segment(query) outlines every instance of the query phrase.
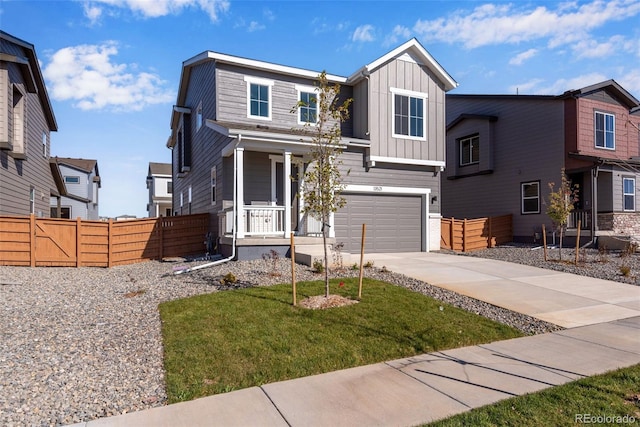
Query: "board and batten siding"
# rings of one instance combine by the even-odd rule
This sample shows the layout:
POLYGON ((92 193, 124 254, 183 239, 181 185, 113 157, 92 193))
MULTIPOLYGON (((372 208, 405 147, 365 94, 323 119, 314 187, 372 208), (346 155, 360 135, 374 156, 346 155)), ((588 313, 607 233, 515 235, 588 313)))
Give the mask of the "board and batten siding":
MULTIPOLYGON (((49 207, 51 190, 55 190, 56 186, 53 180, 49 164, 50 146, 50 131, 38 93, 29 93, 20 69, 15 63, 3 62, 3 66, 7 71, 7 77, 5 87, 0 87, 1 91, 6 91, 6 105, 0 110, 3 114, 7 114, 6 120, 9 140, 13 139, 13 118, 8 107, 13 104, 13 85, 24 94, 25 111, 24 130, 24 138, 26 159, 16 159, 11 156, 9 151, 0 150, 0 215, 30 215, 30 192, 32 185, 35 190, 35 216, 50 217, 49 207), (43 133, 46 139, 46 145, 43 152, 43 133)), ((1 51, 21 57, 27 57, 21 47, 2 41, 1 51)))
MULTIPOLYGON (((441 85, 427 68, 416 63, 399 58, 392 61, 371 72, 369 79, 370 92, 369 106, 371 150, 371 155, 376 156, 422 160, 445 161, 445 93, 441 85), (403 89, 427 94, 425 109, 426 131, 426 141, 396 138, 392 137, 394 120, 392 116, 393 95, 390 88, 403 89)), ((357 130, 362 133, 362 128, 357 130)))
MULTIPOLYGON (((493 128, 491 145, 493 158, 492 173, 452 179, 457 169, 448 164, 443 174, 442 185, 442 213, 444 217, 473 218, 513 214, 514 238, 531 238, 535 231, 540 230, 543 223, 550 230, 551 222, 546 213, 542 199, 548 200, 548 182, 555 182, 557 187, 560 181, 560 173, 564 160, 564 133, 563 104, 561 100, 527 98, 448 95, 447 100, 447 124, 463 114, 495 116, 498 120, 492 123, 493 128), (540 182, 540 214, 521 214, 521 183, 540 182)), ((466 127, 464 121, 450 129, 447 138, 447 152, 459 153, 458 140, 479 131, 481 126, 486 126, 485 122, 477 119, 478 129, 466 127)), ((449 159, 459 163, 459 156, 453 155, 449 159)), ((487 143, 481 138, 480 145, 487 143)))

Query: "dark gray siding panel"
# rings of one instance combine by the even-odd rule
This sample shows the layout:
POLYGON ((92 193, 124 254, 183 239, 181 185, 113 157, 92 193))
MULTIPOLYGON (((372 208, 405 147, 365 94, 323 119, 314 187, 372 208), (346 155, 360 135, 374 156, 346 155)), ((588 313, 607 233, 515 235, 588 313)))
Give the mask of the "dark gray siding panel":
MULTIPOLYGON (((508 99, 497 97, 452 96, 447 97, 447 123, 464 114, 496 115, 499 119, 494 123, 493 156, 493 173, 452 180, 446 178, 455 175, 455 168, 447 165, 442 182, 442 212, 444 217, 469 218, 513 214, 514 236, 530 238, 544 223, 549 230, 552 224, 545 212, 545 207, 541 200, 541 214, 521 215, 521 182, 540 181, 541 198, 548 199, 548 182, 559 182, 561 169, 564 163, 564 125, 562 101, 548 100, 538 100, 534 98, 508 99)), ((447 151, 455 151, 456 140, 460 135, 456 134, 457 125, 447 134, 447 151)), ((483 126, 482 121, 478 121, 478 130, 483 126)), ((463 129, 463 133, 468 133, 473 129, 463 129)))
POLYGON ((362 224, 366 224, 365 252, 369 253, 382 252, 420 252, 422 243, 422 222, 421 197, 382 195, 345 194, 347 204, 335 214, 336 243, 344 243, 344 252, 356 253, 360 252, 362 224))
POLYGON ((250 204, 254 201, 264 202, 265 201, 270 201, 271 195, 271 161, 268 153, 245 151, 244 156, 244 204, 250 204))

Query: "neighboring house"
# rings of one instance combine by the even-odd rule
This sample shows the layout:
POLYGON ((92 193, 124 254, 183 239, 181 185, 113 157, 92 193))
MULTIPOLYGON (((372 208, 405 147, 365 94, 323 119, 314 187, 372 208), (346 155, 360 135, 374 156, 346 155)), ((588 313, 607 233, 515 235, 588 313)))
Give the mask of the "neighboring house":
POLYGON ((79 218, 89 220, 99 220, 99 199, 98 195, 101 184, 97 160, 55 157, 50 161, 58 170, 65 187, 65 192, 57 199, 51 198, 51 217, 74 219, 79 218))
POLYGON ((580 89, 568 91, 557 96, 501 95, 447 95, 447 169, 443 176, 442 189, 443 195, 442 208, 444 217, 469 218, 509 214, 513 215, 514 240, 527 242, 540 241, 542 223, 549 233, 553 226, 546 213, 550 182, 554 182, 556 191, 560 183, 560 170, 564 167, 570 180, 579 187, 579 200, 569 220, 569 234, 575 234, 577 222, 581 220, 581 237, 612 245, 611 235, 615 239, 633 236, 640 239, 640 206, 637 201, 640 172, 640 105, 638 100, 612 79, 580 89))
POLYGON ((149 162, 148 174, 146 180, 147 188, 149 192, 149 197, 147 205, 148 217, 172 216, 172 165, 168 163, 157 163, 149 162))
POLYGON ((50 166, 50 133, 57 130, 57 124, 46 89, 34 46, 0 30, 0 215, 25 215, 34 214, 40 217, 49 217, 49 197, 59 198, 63 187, 59 178, 50 166))
MULTIPOLYGON (((302 213, 304 194, 298 194, 297 180, 309 164, 310 137, 300 133, 306 122, 316 119, 314 103, 296 113, 290 111, 300 101, 313 100, 318 72, 207 51, 183 62, 177 101, 171 117, 171 135, 166 145, 172 149, 173 183, 173 211, 178 214, 210 212, 212 218, 211 231, 218 239, 218 251, 229 255, 235 238, 238 258, 260 257, 267 245, 282 250, 288 249, 290 232, 296 233, 299 244, 311 241, 307 236, 318 236, 320 224, 302 213)), ((330 218, 329 234, 338 243, 344 243, 346 252, 359 252, 361 224, 367 223, 366 252, 399 251, 426 251, 439 249, 440 231, 440 173, 445 167, 445 93, 458 85, 417 40, 413 39, 357 70, 349 77, 328 75, 329 82, 341 84, 341 99, 353 98, 350 119, 341 126, 344 151, 341 157, 347 205, 330 218)))

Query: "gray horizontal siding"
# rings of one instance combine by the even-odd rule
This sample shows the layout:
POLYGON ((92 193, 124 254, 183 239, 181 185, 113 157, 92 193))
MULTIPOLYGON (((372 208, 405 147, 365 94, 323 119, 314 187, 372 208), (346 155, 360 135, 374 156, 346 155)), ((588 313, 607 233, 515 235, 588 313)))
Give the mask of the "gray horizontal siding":
MULTIPOLYGON (((456 174, 456 167, 448 165, 443 175, 442 186, 442 211, 444 217, 469 218, 513 214, 514 236, 530 236, 544 224, 551 228, 551 223, 545 212, 545 206, 542 202, 540 214, 521 215, 521 183, 539 180, 542 199, 548 199, 548 182, 559 183, 561 170, 564 160, 564 125, 562 101, 525 99, 502 99, 452 95, 447 98, 447 122, 451 122, 462 114, 496 115, 498 119, 493 125, 493 173, 452 180, 446 179, 456 174)), ((474 132, 474 128, 464 127, 463 122, 450 130, 447 136, 447 149, 451 154, 457 151, 457 139, 474 132)), ((487 124, 477 120, 478 130, 487 124)), ((481 139, 480 144, 487 143, 481 139)))
MULTIPOLYGON (((0 151, 0 215, 28 215, 30 208, 30 189, 32 185, 36 189, 35 208, 36 215, 50 217, 49 198, 52 190, 56 189, 49 166, 50 141, 49 137, 50 131, 44 113, 40 98, 37 93, 28 93, 20 69, 15 63, 6 63, 3 63, 7 70, 8 81, 6 86, 0 89, 7 92, 7 104, 0 111, 7 115, 9 110, 7 105, 12 105, 13 95, 12 84, 16 85, 25 95, 25 153, 27 157, 25 160, 17 160, 10 156, 7 151, 0 151), (44 155, 42 146, 43 133, 46 134, 47 144, 44 155)), ((27 57, 21 48, 3 40, 0 47, 1 51, 14 55, 27 57)), ((9 139, 13 138, 13 117, 9 115, 7 124, 8 128, 9 139)))
MULTIPOLYGON (((298 101, 295 85, 316 86, 315 80, 283 76, 273 73, 242 68, 226 64, 218 64, 216 70, 216 86, 218 91, 217 106, 217 119, 221 121, 246 124, 261 125, 279 129, 288 130, 301 127, 297 122, 297 113, 291 111, 296 105, 298 101), (247 117, 247 84, 244 80, 245 76, 265 79, 274 81, 272 88, 272 120, 264 120, 247 117)), ((352 96, 352 88, 348 86, 341 86, 341 99, 346 99, 352 96)), ((353 132, 351 122, 347 121, 342 127, 343 135, 350 136, 353 132)))

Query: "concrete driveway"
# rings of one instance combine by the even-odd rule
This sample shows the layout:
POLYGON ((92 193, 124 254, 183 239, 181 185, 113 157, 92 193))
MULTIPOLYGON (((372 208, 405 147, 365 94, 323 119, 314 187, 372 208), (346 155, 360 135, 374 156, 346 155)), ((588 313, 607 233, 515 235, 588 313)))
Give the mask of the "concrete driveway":
POLYGON ((621 283, 495 260, 433 252, 429 253, 419 252, 415 253, 371 254, 366 255, 366 260, 373 260, 377 267, 385 266, 390 270, 468 296, 517 312, 521 313, 567 328, 589 325, 640 316, 640 287, 621 283))

